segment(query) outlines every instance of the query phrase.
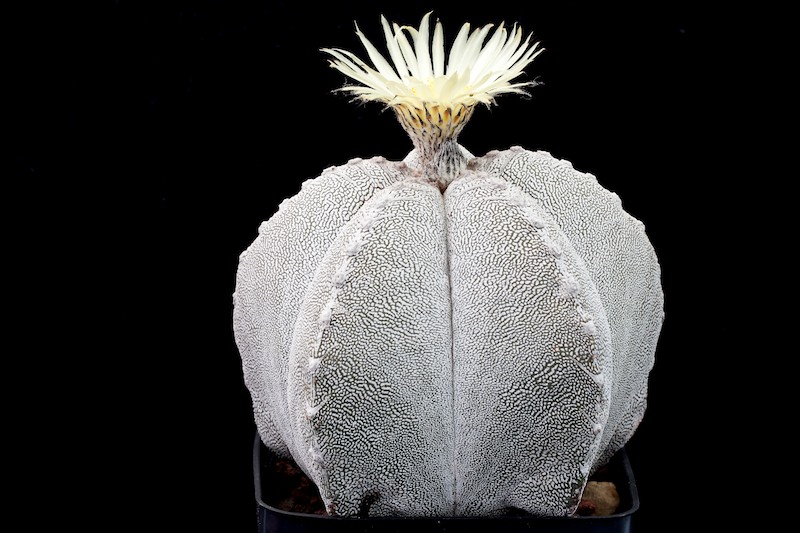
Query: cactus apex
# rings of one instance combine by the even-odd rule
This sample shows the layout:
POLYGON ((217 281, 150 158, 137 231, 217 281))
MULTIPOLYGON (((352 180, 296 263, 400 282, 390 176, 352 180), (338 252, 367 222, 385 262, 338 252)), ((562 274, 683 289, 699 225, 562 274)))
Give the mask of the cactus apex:
POLYGON ((329 65, 358 83, 338 89, 364 101, 378 101, 393 109, 400 123, 411 139, 420 156, 420 167, 426 177, 444 191, 448 185, 466 167, 466 161, 456 144, 456 139, 478 104, 493 105, 496 96, 508 93, 527 94, 525 89, 536 85, 535 81, 513 81, 524 73, 524 69, 542 52, 538 42, 532 42, 530 35, 523 41, 521 28, 515 25, 509 31, 502 22, 489 37, 491 25, 476 28, 470 33, 470 24, 464 24, 453 43, 446 61, 442 24, 437 21, 431 42, 429 27, 430 12, 423 16, 419 29, 390 23, 381 16, 389 59, 385 58, 356 25, 356 33, 374 66, 369 65, 350 52, 336 48, 324 48, 320 50, 330 56, 329 65))

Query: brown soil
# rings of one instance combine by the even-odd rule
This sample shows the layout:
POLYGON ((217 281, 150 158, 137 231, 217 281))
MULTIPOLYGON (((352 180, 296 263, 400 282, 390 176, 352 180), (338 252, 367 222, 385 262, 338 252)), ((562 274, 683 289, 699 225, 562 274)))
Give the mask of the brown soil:
POLYGON ((286 511, 309 514, 328 515, 315 485, 292 460, 279 459, 274 462, 272 473, 276 481, 274 485, 278 490, 273 495, 275 502, 271 504, 280 509, 286 511))

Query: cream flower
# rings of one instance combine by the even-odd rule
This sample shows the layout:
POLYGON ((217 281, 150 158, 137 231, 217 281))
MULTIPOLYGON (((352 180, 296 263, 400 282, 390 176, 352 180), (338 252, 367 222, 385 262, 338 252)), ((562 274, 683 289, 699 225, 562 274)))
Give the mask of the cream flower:
POLYGON ((524 88, 531 86, 536 82, 511 82, 522 74, 524 69, 542 50, 538 48, 539 42, 531 44, 531 35, 522 42, 522 30, 515 25, 509 32, 502 23, 487 40, 492 24, 477 28, 470 33, 470 23, 465 23, 460 29, 446 58, 442 25, 437 20, 431 43, 429 31, 429 12, 422 19, 419 29, 389 23, 381 16, 390 62, 381 54, 356 25, 356 32, 374 66, 370 66, 351 52, 336 48, 325 48, 321 50, 332 56, 329 65, 361 84, 346 86, 340 89, 366 101, 379 101, 393 107, 400 106, 425 110, 427 104, 438 104, 447 108, 472 107, 478 103, 492 104, 496 95, 506 93, 525 93, 524 88))
POLYGON ((461 27, 446 58, 442 25, 437 21, 431 41, 429 30, 430 12, 423 16, 419 29, 388 23, 385 17, 381 16, 390 61, 386 59, 356 26, 356 31, 373 65, 369 65, 351 52, 336 48, 325 48, 321 50, 331 56, 330 65, 361 85, 346 85, 340 89, 364 101, 379 101, 392 108, 415 146, 419 170, 443 190, 464 170, 468 154, 457 143, 457 138, 478 103, 493 104, 496 96, 505 93, 525 93, 525 88, 535 85, 533 81, 513 82, 542 50, 538 49, 539 43, 531 43, 530 35, 523 41, 522 30, 515 25, 509 32, 502 23, 487 40, 493 25, 487 25, 471 31, 468 22, 461 27))

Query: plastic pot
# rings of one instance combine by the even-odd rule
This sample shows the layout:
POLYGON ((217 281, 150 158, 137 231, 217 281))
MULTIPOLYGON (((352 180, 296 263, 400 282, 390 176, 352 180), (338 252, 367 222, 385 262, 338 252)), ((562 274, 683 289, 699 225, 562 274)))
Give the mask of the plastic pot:
POLYGON ((270 497, 278 481, 272 470, 276 458, 263 444, 260 438, 256 433, 253 451, 255 494, 258 510, 258 533, 450 533, 500 531, 506 533, 529 532, 558 533, 627 533, 631 531, 632 516, 639 507, 638 493, 630 463, 624 448, 609 461, 607 478, 615 483, 621 501, 616 513, 606 516, 541 517, 526 515, 491 517, 442 517, 438 518, 396 517, 350 518, 292 512, 276 508, 270 497))

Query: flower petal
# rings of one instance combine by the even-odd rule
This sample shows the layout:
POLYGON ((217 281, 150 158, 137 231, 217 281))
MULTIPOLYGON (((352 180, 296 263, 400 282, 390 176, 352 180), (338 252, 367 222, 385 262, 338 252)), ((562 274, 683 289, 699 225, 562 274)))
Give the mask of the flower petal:
POLYGON ((347 86, 340 89, 364 100, 377 100, 392 106, 401 105, 425 110, 427 104, 438 104, 445 107, 473 106, 479 103, 492 104, 497 95, 508 93, 524 94, 526 88, 536 85, 533 81, 512 83, 541 52, 538 42, 533 43, 531 34, 522 42, 523 33, 516 23, 510 30, 501 22, 496 28, 492 23, 472 30, 469 22, 462 25, 448 54, 445 50, 443 25, 437 19, 431 42, 430 27, 430 11, 422 17, 419 28, 391 24, 381 15, 381 22, 391 62, 373 45, 356 24, 356 32, 374 66, 369 65, 351 52, 336 48, 326 48, 321 50, 331 56, 330 65, 364 86, 347 86), (493 27, 492 35, 485 41, 493 27))
POLYGON ((400 78, 408 74, 408 70, 407 66, 397 42, 386 18, 382 14, 381 19, 388 51, 393 62, 397 73, 400 78))
POLYGON ((433 69, 433 76, 438 77, 444 75, 444 41, 442 24, 437 20, 434 32, 432 47, 433 69))
POLYGON ((390 79, 399 79, 393 68, 389 64, 382 55, 360 30, 357 24, 355 24, 356 32, 371 60, 379 72, 384 76, 390 79))

